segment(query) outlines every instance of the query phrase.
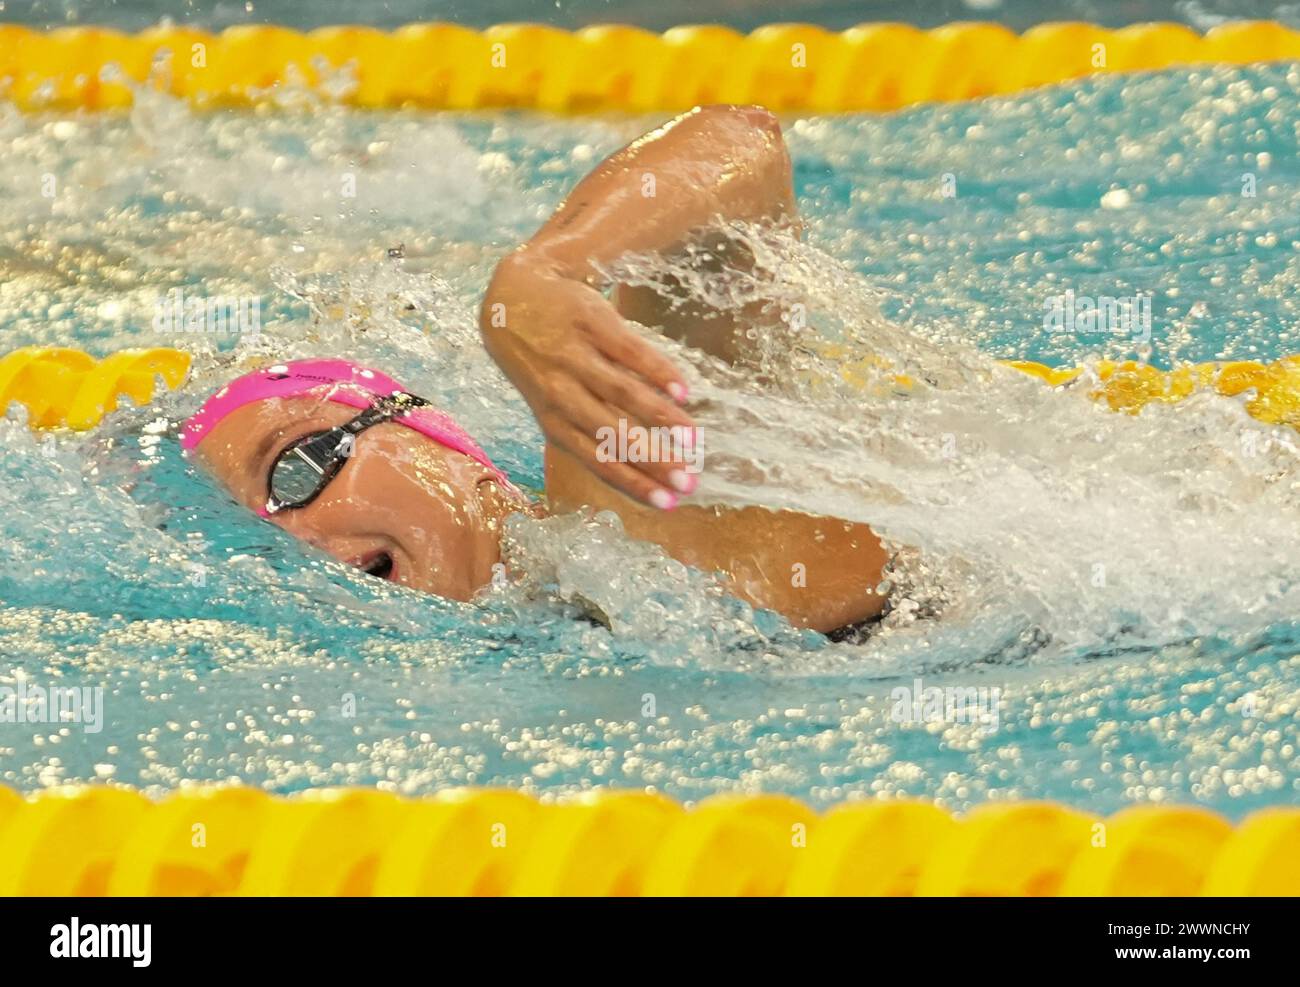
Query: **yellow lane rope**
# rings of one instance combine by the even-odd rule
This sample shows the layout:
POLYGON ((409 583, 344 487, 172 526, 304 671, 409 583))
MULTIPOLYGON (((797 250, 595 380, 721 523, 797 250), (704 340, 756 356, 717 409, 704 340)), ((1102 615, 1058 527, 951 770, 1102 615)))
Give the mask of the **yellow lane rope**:
POLYGON ((658 794, 606 791, 551 805, 505 789, 455 790, 417 801, 370 789, 317 790, 286 799, 241 786, 184 788, 156 803, 130 790, 108 787, 54 788, 26 798, 0 786, 0 895, 833 895, 1300 895, 1300 808, 1259 810, 1235 827, 1216 814, 1196 807, 1141 805, 1102 818, 1048 802, 989 804, 957 818, 928 803, 901 801, 851 802, 818 814, 796 800, 777 795, 715 796, 689 811, 658 794))
MULTIPOLYGON (((73 348, 31 346, 0 356, 0 415, 15 401, 27 407, 29 424, 36 428, 91 429, 125 397, 139 407, 151 401, 159 384, 174 390, 186 379, 192 358, 182 350, 162 348, 120 350, 100 360, 73 348)), ((1101 361, 1093 367, 1088 396, 1116 411, 1136 413, 1149 403, 1176 403, 1203 389, 1244 400, 1245 411, 1258 420, 1300 429, 1300 356, 1288 356, 1271 363, 1247 361, 1185 365, 1170 372, 1132 362, 1101 361)), ((1084 368, 1054 368, 1028 361, 1009 361, 1005 365, 1039 379, 1053 387, 1070 386, 1085 373, 1084 368)), ((872 366, 848 361, 839 370, 851 383, 872 372, 872 366)))
POLYGON ((36 428, 69 428, 82 431, 93 427, 125 397, 139 407, 152 401, 159 377, 168 389, 178 388, 188 373, 191 356, 180 350, 162 348, 122 350, 100 360, 72 347, 30 347, 15 350, 0 358, 0 415, 15 401, 27 408, 29 425, 36 428))
POLYGON ((476 31, 450 23, 416 23, 388 32, 360 26, 334 26, 301 32, 274 25, 236 26, 215 35, 185 27, 154 27, 132 35, 101 27, 74 27, 45 31, 0 24, 0 92, 23 109, 112 108, 131 105, 131 84, 149 84, 205 107, 256 104, 288 82, 360 107, 459 109, 518 107, 559 113, 675 111, 710 102, 760 103, 778 111, 883 111, 928 101, 962 100, 1055 83, 1097 72, 1128 72, 1194 64, 1239 64, 1300 58, 1300 32, 1270 21, 1239 21, 1216 26, 1203 35, 1180 24, 1144 23, 1113 30, 1085 23, 1046 23, 1018 35, 995 23, 959 22, 924 31, 899 23, 869 23, 837 33, 809 24, 771 24, 745 35, 721 26, 680 26, 659 34, 628 26, 598 25, 571 32, 536 24, 503 24, 476 31), (342 72, 356 83, 341 87, 342 72))

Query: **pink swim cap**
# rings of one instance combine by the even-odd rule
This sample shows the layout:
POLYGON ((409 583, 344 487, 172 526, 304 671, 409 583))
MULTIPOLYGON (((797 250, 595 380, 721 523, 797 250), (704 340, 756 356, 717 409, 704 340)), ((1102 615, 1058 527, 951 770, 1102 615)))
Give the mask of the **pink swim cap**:
MULTIPOLYGON (((220 421, 235 410, 253 401, 301 396, 325 389, 324 399, 359 409, 371 407, 375 398, 410 392, 395 380, 382 372, 362 367, 348 361, 333 359, 308 359, 274 365, 236 378, 211 396, 197 412, 186 421, 182 429, 181 444, 186 451, 196 448, 220 421)), ((513 489, 506 474, 494 465, 485 452, 451 416, 430 406, 423 406, 393 418, 393 422, 412 428, 448 448, 468 456, 491 470, 502 484, 513 489)))

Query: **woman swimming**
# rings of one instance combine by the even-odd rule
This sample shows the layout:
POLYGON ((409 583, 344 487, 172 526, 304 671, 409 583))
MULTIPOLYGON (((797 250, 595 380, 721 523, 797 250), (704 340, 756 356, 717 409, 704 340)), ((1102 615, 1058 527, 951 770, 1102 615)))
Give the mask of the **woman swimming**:
POLYGON ((633 319, 729 362, 745 360, 748 323, 627 285, 607 285, 601 271, 625 254, 681 251, 692 233, 722 220, 798 225, 789 158, 775 117, 758 107, 719 106, 693 109, 601 162, 531 239, 500 262, 485 293, 479 325, 488 351, 528 402, 545 436, 546 508, 530 502, 456 423, 385 374, 340 360, 296 361, 247 374, 221 389, 185 425, 182 440, 243 504, 326 553, 373 575, 455 600, 467 600, 492 580, 505 518, 516 512, 612 510, 631 537, 656 543, 682 563, 722 574, 734 596, 784 615, 794 625, 828 632, 870 619, 880 613, 885 598, 875 592, 888 554, 867 525, 789 511, 692 505, 695 429, 684 384, 673 363, 624 322, 633 319), (612 455, 609 436, 672 435, 667 454, 647 458, 612 455))

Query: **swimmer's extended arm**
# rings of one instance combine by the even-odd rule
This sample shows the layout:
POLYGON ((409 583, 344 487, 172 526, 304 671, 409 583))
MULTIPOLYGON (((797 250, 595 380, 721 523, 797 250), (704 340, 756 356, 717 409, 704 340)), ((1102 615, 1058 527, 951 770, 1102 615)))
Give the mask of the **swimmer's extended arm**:
MULTIPOLYGON (((719 219, 766 220, 794 210, 789 159, 775 117, 760 108, 720 106, 692 110, 615 153, 584 179, 533 238, 499 264, 485 297, 479 324, 489 352, 527 400, 547 439, 612 487, 641 502, 662 506, 674 502, 673 477, 683 464, 668 462, 637 464, 598 461, 597 430, 626 418, 628 425, 692 427, 692 420, 671 398, 684 399, 684 388, 674 363, 630 329, 604 293, 598 270, 629 252, 671 251, 692 232, 719 219)), ((626 314, 661 325, 652 300, 627 295, 618 299, 626 314)))
POLYGON ((552 510, 615 510, 631 537, 658 543, 674 558, 704 570, 724 573, 732 593, 757 606, 780 612, 796 625, 826 631, 874 616, 884 603, 873 591, 888 555, 868 526, 795 512, 684 505, 669 513, 646 506, 677 463, 625 464, 596 462, 596 429, 626 416, 631 424, 689 424, 689 419, 658 392, 677 379, 674 366, 623 324, 622 315, 652 326, 725 359, 735 359, 736 326, 730 316, 691 308, 648 289, 616 289, 617 310, 593 285, 597 269, 627 252, 673 252, 692 231, 720 219, 797 221, 788 157, 775 118, 756 108, 712 107, 690 113, 620 151, 595 170, 533 239, 499 266, 483 308, 483 332, 490 351, 527 398, 546 434, 546 488, 552 510), (506 325, 492 326, 493 305, 502 305, 506 325))
POLYGON ((646 134, 607 159, 577 185, 569 197, 523 249, 534 255, 544 255, 564 276, 599 284, 598 269, 625 254, 667 250, 679 244, 691 230, 707 226, 716 219, 753 221, 775 218, 781 212, 795 213, 789 158, 777 119, 760 107, 713 106, 695 109, 646 134))
POLYGON ((545 460, 547 499, 553 512, 573 511, 584 507, 617 512, 630 537, 659 544, 672 558, 707 572, 721 572, 731 593, 755 606, 779 612, 794 625, 826 632, 877 616, 886 600, 875 592, 889 555, 868 525, 790 511, 772 511, 757 507, 737 508, 685 505, 667 513, 639 504, 596 480, 565 452, 548 443, 545 460))

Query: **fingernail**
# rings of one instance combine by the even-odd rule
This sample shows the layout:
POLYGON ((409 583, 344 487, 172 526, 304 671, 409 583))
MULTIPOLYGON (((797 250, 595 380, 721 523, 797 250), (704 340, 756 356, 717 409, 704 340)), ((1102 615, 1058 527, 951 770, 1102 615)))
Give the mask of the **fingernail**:
POLYGON ((683 494, 689 495, 694 491, 698 483, 698 477, 689 474, 682 470, 672 470, 669 475, 669 481, 676 490, 683 494))
POLYGON ((667 490, 662 488, 657 488, 650 493, 648 500, 651 505, 663 511, 671 511, 677 506, 678 498, 674 494, 667 490))
POLYGON ((685 385, 679 382, 674 381, 669 383, 666 388, 671 397, 679 404, 685 404, 688 398, 688 391, 685 385))

